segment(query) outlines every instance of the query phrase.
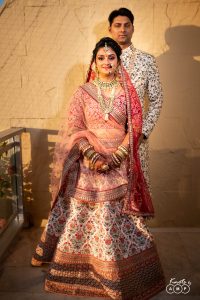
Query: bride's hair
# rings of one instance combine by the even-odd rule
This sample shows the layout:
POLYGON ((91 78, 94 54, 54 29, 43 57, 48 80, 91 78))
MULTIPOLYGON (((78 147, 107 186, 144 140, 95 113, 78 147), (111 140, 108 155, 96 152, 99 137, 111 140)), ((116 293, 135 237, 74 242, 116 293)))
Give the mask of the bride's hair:
POLYGON ((107 37, 102 38, 99 42, 95 45, 95 47, 93 51, 92 62, 94 62, 96 58, 97 53, 99 49, 105 47, 106 44, 108 48, 109 47, 116 53, 118 61, 120 61, 120 58, 122 51, 120 47, 117 42, 112 39, 113 38, 107 37))

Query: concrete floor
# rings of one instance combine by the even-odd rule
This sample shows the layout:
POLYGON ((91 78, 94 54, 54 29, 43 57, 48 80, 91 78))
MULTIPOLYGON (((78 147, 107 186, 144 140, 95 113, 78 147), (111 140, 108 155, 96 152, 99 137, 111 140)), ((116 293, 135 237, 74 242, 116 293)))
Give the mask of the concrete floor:
MULTIPOLYGON (((43 289, 43 283, 47 267, 36 268, 30 267, 30 261, 31 255, 36 244, 39 239, 41 232, 41 228, 32 228, 30 229, 22 230, 17 238, 11 246, 0 268, 0 300, 59 300, 74 299, 72 300, 84 299, 77 297, 70 297, 62 295, 48 294, 43 289)), ((170 295, 165 291, 152 298, 152 300, 165 300, 182 299, 186 300, 193 299, 200 299, 200 230, 180 229, 177 233, 177 230, 159 229, 152 229, 158 249, 166 277, 168 283, 171 278, 176 278, 176 280, 186 279, 187 282, 192 281, 190 292, 186 295, 181 294, 177 295, 170 295)), ((93 300, 98 298, 89 298, 93 300)))

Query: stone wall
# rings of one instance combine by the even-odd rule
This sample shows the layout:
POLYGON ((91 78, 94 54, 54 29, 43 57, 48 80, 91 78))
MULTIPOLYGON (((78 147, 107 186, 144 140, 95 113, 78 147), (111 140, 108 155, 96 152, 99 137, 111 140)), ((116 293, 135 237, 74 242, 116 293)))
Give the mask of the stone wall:
POLYGON ((60 120, 60 116, 75 88, 83 82, 91 56, 91 52, 96 42, 100 37, 108 35, 107 26, 107 17, 111 10, 124 6, 132 10, 135 16, 135 32, 133 38, 133 42, 135 46, 156 56, 159 66, 164 89, 165 101, 160 119, 151 136, 151 167, 154 202, 156 210, 156 217, 149 225, 154 226, 200 226, 199 214, 200 210, 200 165, 199 161, 200 151, 199 119, 200 103, 199 99, 200 91, 199 79, 200 75, 200 1, 174 0, 141 0, 123 1, 115 0, 111 1, 103 0, 99 1, 85 0, 6 0, 0 8, 0 77, 0 130, 6 129, 12 126, 17 127, 26 127, 28 132, 23 135, 23 154, 26 206, 26 211, 37 225, 47 216, 50 205, 49 182, 49 177, 56 132, 60 120))

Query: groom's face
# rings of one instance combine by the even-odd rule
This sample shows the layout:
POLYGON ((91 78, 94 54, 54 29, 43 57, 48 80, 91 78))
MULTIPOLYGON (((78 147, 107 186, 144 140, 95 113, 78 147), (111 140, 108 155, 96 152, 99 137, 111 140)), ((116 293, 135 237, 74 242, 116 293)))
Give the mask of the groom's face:
POLYGON ((125 16, 119 16, 115 17, 110 27, 109 28, 110 34, 111 32, 112 37, 118 44, 122 46, 126 45, 130 45, 132 36, 134 31, 134 27, 129 18, 125 16))

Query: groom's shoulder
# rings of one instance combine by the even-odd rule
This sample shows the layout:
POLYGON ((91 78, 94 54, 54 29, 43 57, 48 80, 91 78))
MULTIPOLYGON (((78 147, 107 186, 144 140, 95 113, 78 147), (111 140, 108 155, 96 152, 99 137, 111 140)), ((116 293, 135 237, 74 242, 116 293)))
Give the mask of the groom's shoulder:
POLYGON ((155 57, 151 54, 142 50, 136 48, 135 50, 136 52, 137 58, 139 58, 141 60, 148 61, 146 62, 151 62, 155 60, 155 57))

